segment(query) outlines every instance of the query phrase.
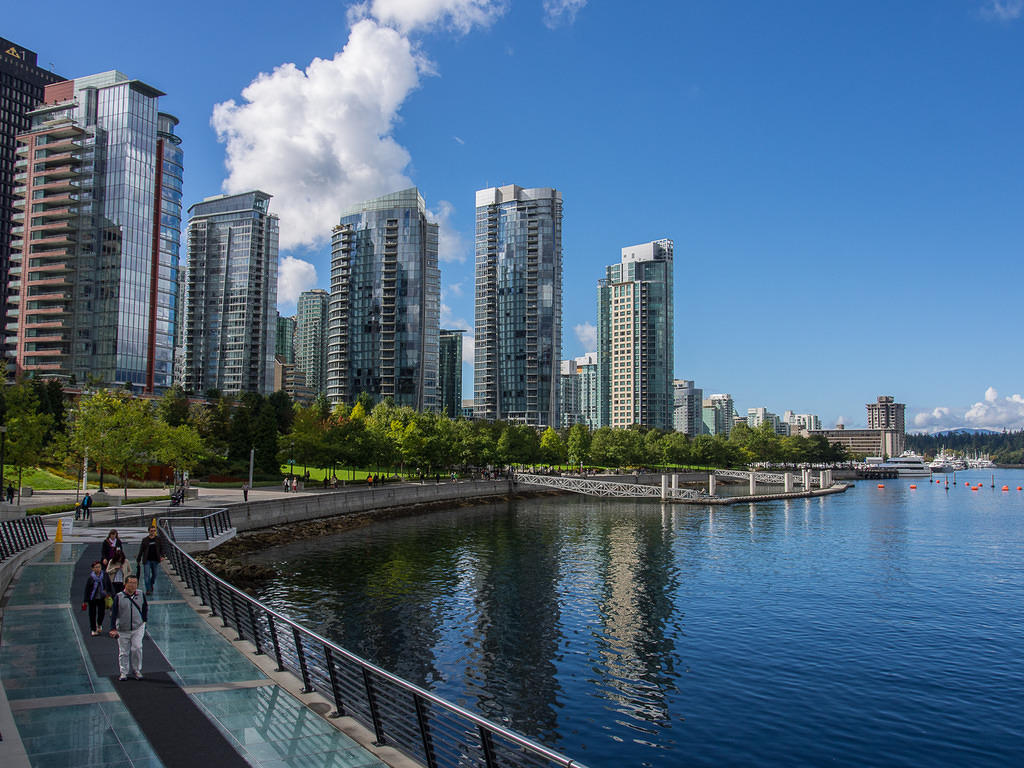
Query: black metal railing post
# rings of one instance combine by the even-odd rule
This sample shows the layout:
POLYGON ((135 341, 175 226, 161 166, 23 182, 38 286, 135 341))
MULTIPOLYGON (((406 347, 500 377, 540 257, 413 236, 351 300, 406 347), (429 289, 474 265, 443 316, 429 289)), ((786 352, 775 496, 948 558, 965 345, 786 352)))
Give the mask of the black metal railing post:
POLYGON ((379 747, 385 745, 385 740, 382 721, 380 715, 375 692, 373 689, 370 672, 365 666, 362 670, 366 695, 376 740, 373 745, 379 747))
POLYGON ((299 663, 303 685, 302 693, 309 693, 313 690, 302 644, 301 637, 298 627, 293 625, 292 629, 297 658, 299 663))
POLYGON ((273 616, 268 614, 269 627, 273 644, 277 665, 277 671, 281 672, 285 671, 280 645, 279 639, 277 634, 275 622, 273 616))
POLYGON ((413 697, 416 716, 424 751, 424 755, 427 762, 427 768, 437 768, 437 764, 430 732, 428 719, 426 715, 425 708, 422 698, 418 694, 414 692, 413 697))
POLYGON ((331 715, 332 718, 338 718, 344 715, 344 708, 342 703, 340 687, 335 668, 333 656, 330 646, 325 645, 324 648, 326 662, 327 664, 335 707, 334 711, 331 715))

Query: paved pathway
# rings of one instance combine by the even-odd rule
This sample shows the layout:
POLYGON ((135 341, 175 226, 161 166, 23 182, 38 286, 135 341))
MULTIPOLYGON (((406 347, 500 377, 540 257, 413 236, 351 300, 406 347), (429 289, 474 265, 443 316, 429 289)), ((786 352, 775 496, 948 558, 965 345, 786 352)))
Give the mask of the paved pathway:
MULTIPOLYGON (((82 590, 89 563, 104 531, 78 528, 66 543, 53 543, 26 565, 7 595, 0 635, 0 678, 24 751, 14 753, 9 735, 0 733, 0 763, 6 766, 160 766, 196 768, 224 746, 234 753, 240 763, 271 768, 314 766, 325 768, 383 768, 385 763, 292 695, 277 679, 272 679, 200 615, 172 577, 162 572, 151 599, 148 632, 154 644, 146 649, 143 665, 147 680, 116 681, 116 642, 107 636, 92 637, 80 616, 78 592, 82 590), (186 727, 187 718, 202 718, 214 728, 186 727), (157 693, 161 687, 177 698, 174 702, 157 693)), ((130 557, 144 531, 121 531, 130 557)))

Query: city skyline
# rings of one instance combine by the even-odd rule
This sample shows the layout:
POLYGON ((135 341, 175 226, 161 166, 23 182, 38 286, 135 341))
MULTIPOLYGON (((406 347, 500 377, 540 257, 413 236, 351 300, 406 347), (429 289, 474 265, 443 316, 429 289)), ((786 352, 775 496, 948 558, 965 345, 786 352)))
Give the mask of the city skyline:
POLYGON ((863 424, 862 404, 884 390, 907 404, 907 426, 1024 426, 1023 369, 1000 332, 1016 320, 1013 276, 1022 239, 1019 136, 1024 117, 1019 98, 1024 59, 1022 5, 1016 2, 864 3, 855 7, 715 8, 657 5, 624 13, 595 4, 547 2, 548 15, 525 3, 408 2, 401 6, 378 0, 358 19, 344 3, 308 2, 301 18, 281 29, 258 12, 242 19, 230 9, 183 3, 182 16, 202 14, 210 23, 183 41, 143 35, 154 9, 84 17, 75 29, 46 28, 26 8, 13 8, 0 35, 38 53, 40 65, 71 77, 118 68, 167 92, 160 106, 177 116, 188 153, 184 205, 221 191, 222 180, 273 193, 282 210, 282 314, 290 314, 300 290, 329 286, 329 230, 318 227, 320 245, 299 245, 306 233, 286 227, 288 212, 307 203, 294 194, 296 185, 317 182, 357 196, 341 201, 312 188, 311 223, 320 209, 331 210, 417 184, 440 222, 443 326, 472 329, 473 191, 510 182, 561 189, 566 200, 562 360, 591 352, 597 279, 623 246, 660 237, 673 238, 676 249, 675 376, 711 392, 731 392, 739 406, 819 413, 824 426, 863 424), (324 84, 329 98, 322 119, 345 124, 323 145, 292 142, 283 152, 296 180, 246 178, 260 157, 239 153, 258 126, 273 141, 291 126, 268 103, 309 119, 324 84), (351 75, 356 61, 377 84, 372 95, 351 75), (516 73, 499 96, 485 85, 500 72, 516 73), (527 103, 531 111, 506 120, 509 105, 527 103), (540 125, 551 126, 544 142, 529 137, 540 125), (358 187, 356 180, 370 177, 380 188, 358 187), (653 107, 649 120, 635 121, 642 107, 653 107))

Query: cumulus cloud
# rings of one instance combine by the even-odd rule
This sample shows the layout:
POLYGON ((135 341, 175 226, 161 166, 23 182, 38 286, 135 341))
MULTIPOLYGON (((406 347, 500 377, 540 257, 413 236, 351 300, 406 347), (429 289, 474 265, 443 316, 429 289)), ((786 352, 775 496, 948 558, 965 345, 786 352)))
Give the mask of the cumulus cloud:
POLYGON ((507 3, 503 0, 368 0, 352 8, 349 18, 356 19, 371 16, 384 23, 396 27, 405 34, 437 25, 446 27, 465 35, 475 26, 488 26, 506 11, 507 3))
MULTIPOLYGON (((463 334, 462 344, 463 348, 463 365, 472 365, 475 359, 475 337, 473 324, 462 317, 455 317, 452 312, 451 307, 444 302, 443 295, 440 314, 440 327, 450 329, 463 329, 467 332, 463 334)), ((446 292, 451 290, 453 286, 449 286, 446 292)))
POLYGON ((544 0, 543 5, 544 15, 543 19, 546 26, 551 29, 564 25, 572 25, 579 11, 586 6, 588 0, 544 0))
POLYGON ((981 13, 984 18, 991 20, 1006 22, 1012 21, 1021 18, 1024 13, 1024 0, 990 0, 981 8, 981 13))
POLYGON ((317 283, 317 273, 314 265, 306 261, 289 256, 285 256, 279 260, 278 282, 278 305, 294 305, 302 292, 314 288, 317 283))
POLYGON ((354 24, 344 49, 329 60, 316 58, 304 71, 287 62, 268 74, 261 74, 242 91, 242 104, 233 100, 215 105, 212 122, 220 141, 226 143, 228 176, 223 185, 229 194, 259 188, 275 196, 271 207, 281 218, 280 237, 282 249, 324 243, 344 207, 413 185, 405 173, 411 156, 391 135, 400 107, 430 68, 429 63, 406 37, 367 18, 354 24))
POLYGON ((596 326, 589 322, 585 322, 574 326, 574 331, 578 340, 586 350, 591 350, 596 349, 597 343, 597 331, 596 326))
POLYGON ((963 427, 995 429, 1024 429, 1024 397, 1018 394, 1000 398, 997 390, 993 387, 987 387, 983 399, 966 408, 941 406, 914 414, 913 424, 916 429, 927 431, 938 431, 963 427))

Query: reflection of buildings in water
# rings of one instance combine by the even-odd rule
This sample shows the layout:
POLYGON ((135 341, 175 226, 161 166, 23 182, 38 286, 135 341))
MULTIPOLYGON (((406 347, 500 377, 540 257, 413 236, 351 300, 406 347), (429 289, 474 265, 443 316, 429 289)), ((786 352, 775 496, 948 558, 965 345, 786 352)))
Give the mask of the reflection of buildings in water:
POLYGON ((487 560, 480 558, 471 589, 475 608, 476 624, 465 666, 466 696, 484 716, 547 743, 558 742, 556 706, 560 689, 555 661, 559 653, 561 610, 558 598, 560 542, 557 538, 538 540, 533 537, 534 529, 512 516, 495 520, 487 560))
POLYGON ((666 696, 674 687, 674 644, 666 635, 666 625, 673 620, 675 584, 673 573, 672 537, 651 525, 644 525, 641 520, 619 521, 613 523, 604 533, 602 582, 604 591, 600 596, 600 620, 605 632, 600 652, 605 670, 600 686, 608 697, 617 703, 617 711, 647 722, 663 722, 671 719, 666 696))

